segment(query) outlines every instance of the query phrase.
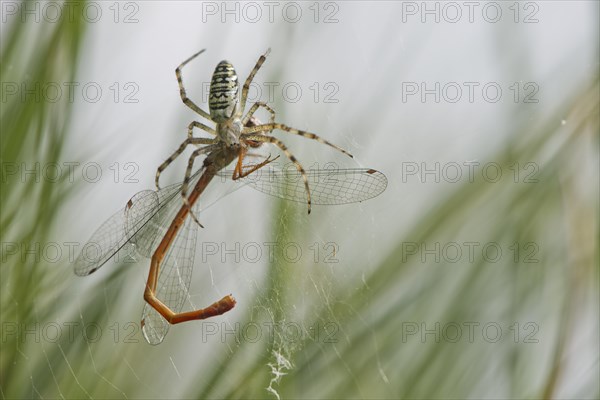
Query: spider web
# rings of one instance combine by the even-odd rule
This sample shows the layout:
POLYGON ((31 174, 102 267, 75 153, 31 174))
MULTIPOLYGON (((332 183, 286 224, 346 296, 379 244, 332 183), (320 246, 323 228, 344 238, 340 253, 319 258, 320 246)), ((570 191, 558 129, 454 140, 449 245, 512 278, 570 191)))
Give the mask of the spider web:
MULTIPOLYGON (((311 369, 310 353, 319 352, 337 358, 339 363, 352 380, 358 381, 358 377, 353 374, 351 365, 346 364, 341 354, 350 341, 351 334, 347 330, 347 319, 361 319, 359 313, 345 299, 350 294, 339 290, 352 282, 361 282, 365 272, 348 267, 357 264, 367 266, 375 256, 368 251, 357 253, 349 243, 347 228, 323 225, 319 220, 320 215, 326 215, 327 219, 352 221, 361 226, 368 226, 370 222, 362 223, 366 218, 359 205, 354 205, 352 210, 317 209, 315 215, 306 216, 301 207, 295 207, 285 204, 279 220, 272 222, 279 227, 279 236, 276 240, 283 246, 293 243, 295 248, 302 249, 303 257, 295 257, 291 254, 285 256, 282 251, 273 265, 268 279, 272 281, 271 286, 278 288, 260 302, 260 308, 271 308, 270 318, 276 327, 272 345, 272 352, 267 365, 271 374, 267 391, 279 398, 280 385, 286 386, 296 378, 290 377, 297 369, 311 369)), ((377 240, 373 234, 366 237, 360 233, 357 238, 367 249, 377 240)), ((374 335, 368 346, 377 354, 379 350, 374 335)), ((386 382, 385 372, 380 368, 381 379, 386 382)), ((368 326, 367 321, 362 321, 364 326, 368 326)))

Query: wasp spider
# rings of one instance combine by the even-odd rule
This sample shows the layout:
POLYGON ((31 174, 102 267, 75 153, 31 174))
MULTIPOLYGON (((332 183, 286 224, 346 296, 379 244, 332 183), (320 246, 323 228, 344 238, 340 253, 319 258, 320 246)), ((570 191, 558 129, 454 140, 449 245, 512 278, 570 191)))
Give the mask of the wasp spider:
POLYGON ((240 150, 237 162, 232 178, 234 180, 244 177, 273 160, 269 157, 266 161, 251 167, 243 165, 243 161, 247 154, 249 148, 258 147, 265 143, 270 143, 278 147, 296 167, 303 179, 307 196, 308 212, 311 212, 311 200, 309 184, 304 168, 281 140, 269 135, 274 130, 279 130, 311 139, 330 146, 351 157, 353 156, 343 149, 312 133, 296 129, 275 121, 275 111, 263 102, 257 102, 253 104, 245 115, 244 114, 249 88, 256 74, 270 52, 270 48, 258 60, 242 87, 241 99, 239 95, 238 76, 232 64, 224 60, 217 65, 211 80, 209 96, 209 114, 198 106, 186 95, 181 74, 181 68, 206 50, 203 49, 180 64, 175 70, 183 103, 201 116, 215 124, 214 129, 198 121, 192 121, 188 127, 188 137, 170 157, 158 167, 155 182, 158 189, 160 174, 185 150, 188 145, 204 145, 193 152, 189 159, 181 193, 186 204, 187 200, 186 195, 193 167, 194 159, 202 154, 207 154, 221 146, 238 146, 240 150), (262 124, 254 117, 254 113, 261 107, 267 110, 270 114, 270 123, 262 124), (193 136, 193 128, 199 128, 215 138, 202 138, 193 136))

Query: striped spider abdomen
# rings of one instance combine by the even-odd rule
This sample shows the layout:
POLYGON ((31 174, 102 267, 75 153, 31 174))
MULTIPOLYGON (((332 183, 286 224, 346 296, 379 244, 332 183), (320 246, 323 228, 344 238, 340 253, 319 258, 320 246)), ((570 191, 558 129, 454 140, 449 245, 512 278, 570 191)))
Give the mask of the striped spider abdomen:
POLYGON ((239 87, 237 74, 233 66, 230 62, 223 60, 216 67, 211 80, 209 96, 209 110, 212 120, 217 123, 223 123, 230 119, 236 111, 238 106, 238 93, 239 87))

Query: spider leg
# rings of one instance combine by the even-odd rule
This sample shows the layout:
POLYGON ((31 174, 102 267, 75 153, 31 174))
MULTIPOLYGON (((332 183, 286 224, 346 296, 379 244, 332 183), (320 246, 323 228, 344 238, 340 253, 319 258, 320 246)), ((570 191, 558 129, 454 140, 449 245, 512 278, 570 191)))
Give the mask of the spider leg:
POLYGON ((262 107, 266 109, 271 115, 270 119, 270 123, 274 123, 275 117, 275 111, 269 106, 266 103, 262 102, 255 102, 246 114, 242 120, 242 125, 246 126, 247 123, 259 107, 262 107))
MULTIPOLYGON (((296 135, 308 138, 329 146, 343 153, 352 158, 353 158, 352 154, 313 133, 308 132, 296 129, 280 123, 269 123, 251 127, 244 127, 243 131, 243 135, 261 132, 267 132, 272 130, 277 129, 296 135)), ((254 137, 256 135, 250 135, 254 137)))
POLYGON ((303 167, 293 154, 290 152, 285 144, 275 137, 258 134, 259 135, 247 134, 242 134, 241 138, 245 140, 249 140, 267 143, 271 143, 279 147, 292 163, 294 163, 297 169, 300 173, 304 182, 305 189, 307 194, 308 212, 310 215, 311 209, 311 198, 309 185, 307 176, 305 171, 303 167))
POLYGON ((242 89, 242 93, 241 98, 239 112, 240 116, 244 111, 245 107, 248 93, 250 85, 256 74, 266 59, 266 58, 270 52, 270 48, 262 55, 261 55, 251 72, 247 78, 242 89))
POLYGON ((192 121, 188 126, 188 137, 191 138, 193 137, 193 128, 195 127, 205 131, 214 136, 218 136, 217 135, 216 131, 212 128, 208 126, 197 121, 192 121))
POLYGON ((192 100, 187 97, 186 91, 183 84, 181 73, 181 69, 188 63, 206 50, 203 48, 202 50, 193 55, 183 62, 177 67, 175 71, 180 91, 180 96, 184 104, 197 113, 206 119, 211 120, 210 115, 195 104, 192 100))
POLYGON ((196 138, 192 137, 188 137, 173 154, 158 167, 155 179, 155 184, 158 190, 160 189, 159 184, 159 178, 161 173, 184 151, 187 146, 191 144, 198 145, 212 145, 218 143, 218 139, 196 138))
MULTIPOLYGON (((278 158, 279 156, 272 160, 271 160, 270 156, 263 162, 259 164, 251 166, 244 166, 243 163, 244 158, 248 155, 248 146, 256 148, 261 146, 261 142, 251 141, 245 141, 246 146, 241 146, 237 163, 232 175, 232 180, 236 180, 246 176, 278 158), (245 172, 244 168, 251 168, 245 172)), ((259 102, 254 104, 245 117, 241 124, 248 127, 261 125, 261 123, 253 114, 260 106, 264 106, 271 114, 271 122, 275 117, 275 111, 265 103, 259 102)))

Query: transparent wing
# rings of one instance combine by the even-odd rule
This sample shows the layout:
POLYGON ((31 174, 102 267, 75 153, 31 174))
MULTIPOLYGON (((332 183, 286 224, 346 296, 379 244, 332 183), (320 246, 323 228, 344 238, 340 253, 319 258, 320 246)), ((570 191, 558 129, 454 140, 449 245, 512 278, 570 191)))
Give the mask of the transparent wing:
MULTIPOLYGON (((387 177, 382 173, 373 169, 352 169, 326 168, 306 171, 311 194, 312 203, 319 205, 338 205, 365 201, 382 193, 387 188, 387 177)), ((263 168, 240 180, 243 184, 247 184, 257 190, 269 195, 297 202, 307 202, 307 197, 302 176, 296 169, 278 170, 263 168)), ((219 176, 231 176, 232 171, 220 171, 219 176)))
MULTIPOLYGON (((76 275, 85 276, 94 272, 102 266, 126 245, 131 243, 139 254, 149 257, 162 238, 160 232, 165 232, 169 224, 168 217, 172 212, 181 206, 181 200, 179 195, 181 188, 181 184, 175 184, 157 191, 145 190, 134 195, 124 208, 116 213, 102 224, 83 247, 81 252, 72 264, 76 275)), ((200 169, 194 176, 193 182, 195 182, 202 172, 200 169)))
MULTIPOLYGON (((102 224, 83 247, 80 254, 73 264, 76 275, 82 276, 89 275, 98 269, 128 243, 134 244, 136 252, 146 257, 150 257, 166 231, 171 217, 182 203, 172 200, 179 197, 181 186, 180 182, 157 191, 145 190, 134 195, 125 208, 119 211, 102 224)), ((311 192, 313 205, 332 205, 359 202, 375 197, 383 192, 388 184, 384 173, 371 169, 336 169, 318 169, 306 171, 311 192)), ((299 202, 307 201, 302 178, 298 170, 275 170, 264 168, 236 182, 241 186, 246 184, 261 192, 277 197, 299 202)), ((231 170, 222 170, 217 175, 228 179, 233 175, 231 170)), ((190 187, 194 185, 203 170, 194 173, 190 187)), ((194 207, 194 211, 199 211, 200 206, 198 202, 194 207)))
POLYGON ((76 275, 83 276, 89 275, 98 269, 124 246, 127 241, 125 237, 124 223, 124 210, 120 210, 102 224, 83 247, 80 253, 73 263, 74 270, 76 275))
MULTIPOLYGON (((80 254, 74 263, 74 267, 76 275, 88 275, 95 271, 126 245, 132 245, 138 253, 148 258, 152 256, 183 203, 180 198, 181 184, 175 184, 157 191, 147 190, 139 192, 132 197, 123 210, 119 211, 106 221, 92 236, 86 247, 94 249, 95 254, 80 254)), ((188 294, 192 275, 192 270, 196 244, 197 226, 189 216, 162 261, 155 296, 175 312, 180 311, 188 294)), ((167 334, 170 324, 146 302, 142 318, 142 330, 145 338, 151 344, 159 344, 167 334)), ((194 174, 190 182, 191 188, 195 185, 204 170, 201 170, 194 174)), ((194 205, 193 210, 197 211, 199 202, 194 205)))
MULTIPOLYGON (((134 246, 136 252, 146 257, 151 257, 182 204, 180 197, 181 183, 169 186, 158 191, 147 190, 135 194, 124 208, 113 215, 94 233, 74 263, 75 274, 84 276, 91 274, 103 265, 122 248, 127 245, 134 246)), ((384 191, 387 185, 387 179, 381 172, 371 169, 322 169, 306 171, 314 204, 329 205, 359 202, 375 197, 384 191)), ((196 245, 197 226, 189 216, 162 261, 155 296, 176 313, 180 311, 189 292, 196 245)), ((246 184, 266 194, 298 202, 306 202, 306 193, 301 175, 295 170, 271 170, 264 168, 238 181, 238 188, 246 184)), ((146 303, 142 314, 142 328, 144 336, 150 344, 160 344, 168 331, 170 325, 162 316, 146 303)), ((193 175, 189 187, 194 186, 203 172, 203 168, 193 175)), ((222 171, 217 175, 229 179, 232 175, 232 171, 222 171)), ((199 201, 192 208, 196 213, 201 209, 199 201)))

